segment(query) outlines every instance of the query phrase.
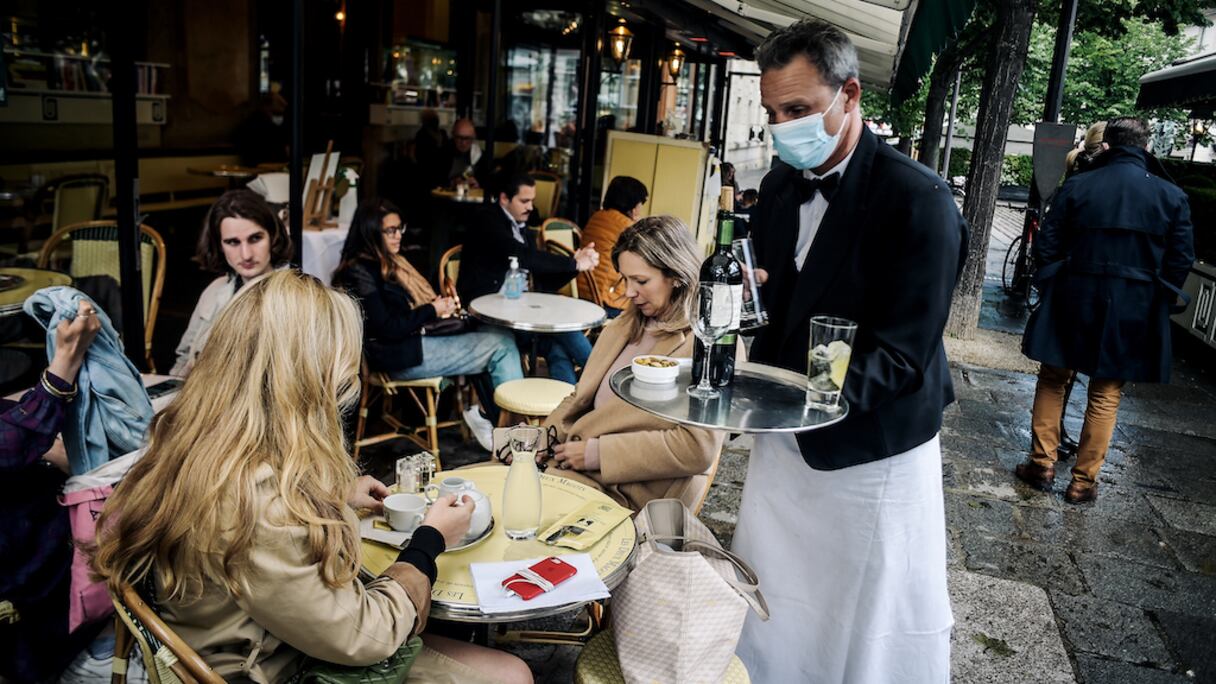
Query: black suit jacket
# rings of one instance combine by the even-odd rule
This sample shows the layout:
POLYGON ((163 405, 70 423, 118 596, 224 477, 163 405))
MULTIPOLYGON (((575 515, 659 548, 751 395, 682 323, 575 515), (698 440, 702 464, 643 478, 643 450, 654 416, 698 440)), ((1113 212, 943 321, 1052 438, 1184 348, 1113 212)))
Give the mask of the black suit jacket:
POLYGON ((537 290, 554 291, 573 279, 578 271, 573 258, 548 253, 537 249, 529 235, 525 234, 525 243, 518 242, 514 237, 511 221, 498 203, 492 203, 485 206, 478 214, 474 223, 469 229, 462 250, 457 289, 463 302, 468 303, 477 297, 499 292, 509 268, 509 256, 518 256, 520 268, 530 271, 537 290))
POLYGON ((800 172, 779 161, 763 180, 752 233, 759 264, 771 274, 762 292, 770 313, 770 324, 761 330, 751 350, 751 360, 806 373, 810 317, 814 315, 841 316, 859 324, 843 395, 851 405, 848 418, 831 427, 797 435, 803 457, 812 468, 828 470, 853 466, 902 453, 931 439, 940 430, 942 411, 955 398, 941 339, 955 286, 967 253, 967 228, 945 183, 924 167, 881 142, 865 128, 799 272, 794 261, 801 209, 794 183, 800 172))

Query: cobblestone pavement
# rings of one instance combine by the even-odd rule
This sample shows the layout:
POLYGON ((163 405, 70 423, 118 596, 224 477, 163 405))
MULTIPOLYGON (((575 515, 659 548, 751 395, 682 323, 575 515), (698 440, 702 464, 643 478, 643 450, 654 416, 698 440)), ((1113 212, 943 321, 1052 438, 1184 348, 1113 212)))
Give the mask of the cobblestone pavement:
MULTIPOLYGON (((1086 684, 1216 682, 1216 381, 1209 356, 1188 348, 1177 363, 1171 385, 1127 385, 1111 450, 1100 477, 1098 501, 1074 507, 1061 499, 1069 478, 1067 462, 1059 469, 1054 493, 1040 493, 1016 481, 1011 471, 1027 452, 1033 375, 955 364, 952 370, 958 400, 946 410, 942 436, 951 595, 956 622, 951 656, 954 682, 1082 682, 1086 684)), ((742 436, 728 444, 701 516, 725 546, 732 537, 752 440, 742 436)), ((571 682, 578 651, 575 647, 502 645, 526 658, 540 682, 571 682)), ((999 287, 988 287, 981 325, 1018 333, 1023 320, 1007 314, 999 287)), ((990 251, 1002 255, 1010 237, 1020 231, 1021 213, 1016 207, 999 207, 990 251)), ((485 460, 485 454, 458 443, 459 433, 450 430, 443 438, 445 467, 485 460)), ((1070 434, 1080 434, 1085 384, 1079 383, 1065 421, 1070 434)), ((531 629, 570 625, 573 617, 525 625, 531 629)), ((388 459, 373 457, 369 463, 377 474, 386 475, 388 459)))

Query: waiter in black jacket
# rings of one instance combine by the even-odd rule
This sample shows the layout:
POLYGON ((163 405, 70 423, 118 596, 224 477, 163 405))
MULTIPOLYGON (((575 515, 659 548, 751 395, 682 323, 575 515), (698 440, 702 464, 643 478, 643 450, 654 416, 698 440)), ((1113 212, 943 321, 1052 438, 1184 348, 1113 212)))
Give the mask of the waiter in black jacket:
POLYGON ((763 101, 779 160, 763 180, 753 231, 758 263, 768 272, 764 290, 771 319, 751 348, 751 360, 806 373, 810 317, 830 314, 859 324, 843 393, 851 408, 847 418, 834 426, 796 435, 761 435, 754 440, 733 548, 756 566, 772 609, 768 623, 749 617, 738 650, 754 681, 863 682, 948 682, 951 614, 946 585, 946 540, 938 434, 943 409, 954 397, 941 337, 967 249, 967 228, 943 180, 876 138, 862 123, 856 49, 838 28, 807 19, 772 33, 757 50, 763 101))

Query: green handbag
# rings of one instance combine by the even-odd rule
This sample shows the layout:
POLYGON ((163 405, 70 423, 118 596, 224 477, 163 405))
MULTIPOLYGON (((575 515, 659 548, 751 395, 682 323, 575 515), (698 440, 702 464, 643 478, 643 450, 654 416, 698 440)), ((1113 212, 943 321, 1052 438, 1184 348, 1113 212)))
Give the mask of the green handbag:
POLYGON ((406 681, 413 663, 422 649, 423 643, 420 637, 414 636, 406 641, 392 656, 380 662, 366 666, 343 666, 312 659, 307 660, 301 670, 289 680, 289 684, 400 684, 406 681))

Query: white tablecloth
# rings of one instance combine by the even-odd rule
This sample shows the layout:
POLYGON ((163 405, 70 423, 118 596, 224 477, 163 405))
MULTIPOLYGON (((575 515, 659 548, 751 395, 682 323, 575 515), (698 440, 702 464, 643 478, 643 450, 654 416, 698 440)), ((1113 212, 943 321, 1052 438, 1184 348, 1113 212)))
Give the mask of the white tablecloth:
POLYGON ((303 234, 302 255, 302 271, 316 277, 326 284, 330 286, 333 273, 338 266, 343 245, 349 231, 349 224, 339 223, 339 227, 317 231, 304 230, 303 234))

